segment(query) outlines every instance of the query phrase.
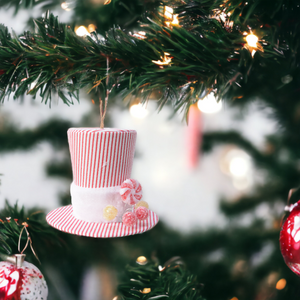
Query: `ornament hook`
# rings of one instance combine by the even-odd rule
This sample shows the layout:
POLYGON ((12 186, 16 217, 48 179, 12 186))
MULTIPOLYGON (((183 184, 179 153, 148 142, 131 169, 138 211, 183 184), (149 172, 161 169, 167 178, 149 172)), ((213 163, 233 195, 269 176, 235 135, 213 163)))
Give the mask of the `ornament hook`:
POLYGON ((29 233, 27 229, 28 225, 26 222, 24 222, 22 223, 23 227, 20 233, 19 237, 18 246, 18 251, 21 253, 18 255, 26 255, 22 253, 26 250, 26 249, 28 246, 29 243, 30 245, 30 247, 34 255, 40 264, 42 264, 41 263, 38 257, 33 248, 32 241, 32 240, 29 233), (27 236, 27 240, 25 245, 22 251, 20 250, 21 248, 21 242, 22 234, 25 229, 27 236))

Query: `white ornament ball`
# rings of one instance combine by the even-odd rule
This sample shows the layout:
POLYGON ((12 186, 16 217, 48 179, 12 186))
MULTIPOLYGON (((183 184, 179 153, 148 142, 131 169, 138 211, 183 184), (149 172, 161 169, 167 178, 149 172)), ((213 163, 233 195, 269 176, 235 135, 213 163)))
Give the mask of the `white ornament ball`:
POLYGON ((27 262, 23 262, 22 267, 18 268, 14 264, 4 261, 0 261, 0 299, 32 300, 47 300, 48 290, 46 282, 43 275, 40 271, 36 266, 32 264, 27 262))

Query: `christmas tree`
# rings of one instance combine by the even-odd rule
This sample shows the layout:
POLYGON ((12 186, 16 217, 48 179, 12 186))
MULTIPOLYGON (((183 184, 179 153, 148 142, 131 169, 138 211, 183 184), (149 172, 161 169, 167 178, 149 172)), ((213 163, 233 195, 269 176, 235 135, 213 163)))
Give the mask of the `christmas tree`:
MULTIPOLYGON (((192 234, 185 234, 174 231, 161 222, 152 230, 141 235, 115 239, 94 239, 69 235, 48 228, 39 214, 33 214, 8 205, 2 213, 1 252, 7 256, 17 252, 18 237, 29 215, 28 230, 34 241, 34 248, 43 264, 40 268, 46 277, 49 288, 49 299, 79 299, 80 285, 87 266, 98 266, 102 284, 108 281, 109 296, 101 295, 103 300, 116 294, 114 285, 118 276, 125 282, 123 271, 126 263, 133 263, 138 256, 145 255, 150 262, 128 268, 131 280, 119 287, 119 297, 126 299, 156 299, 178 295, 179 299, 253 299, 295 299, 299 293, 298 278, 285 265, 279 249, 279 234, 281 219, 289 190, 298 186, 299 170, 298 166, 299 150, 298 83, 299 79, 298 56, 299 22, 297 17, 300 9, 298 1, 192 1, 156 3, 127 2, 114 0, 103 5, 86 1, 63 2, 57 1, 38 1, 43 9, 70 9, 76 24, 93 25, 84 37, 76 35, 74 26, 62 24, 54 15, 47 13, 42 17, 28 22, 34 27, 20 36, 13 35, 2 25, 0 33, 0 96, 5 106, 7 97, 12 94, 15 99, 27 94, 50 104, 56 94, 68 106, 79 98, 79 90, 89 92, 90 97, 101 107, 101 115, 105 114, 106 108, 123 106, 122 98, 128 103, 147 103, 156 99, 158 110, 166 109, 169 104, 175 112, 184 112, 186 117, 196 103, 213 96, 230 109, 241 112, 243 118, 247 115, 247 110, 253 103, 264 109, 277 124, 277 131, 265 138, 264 147, 259 147, 236 129, 230 130, 204 131, 199 155, 213 150, 215 146, 232 145, 245 151, 252 159, 258 178, 252 186, 233 200, 221 199, 220 210, 230 220, 225 227, 196 231, 192 234), (186 275, 180 259, 162 264, 175 256, 181 256, 189 271, 196 275, 203 286, 200 295, 193 276, 186 275), (242 223, 246 214, 251 217, 247 225, 242 223), (266 215, 256 213, 267 206, 266 215)), ((53 120, 44 123, 35 130, 18 129, 15 125, 3 122, 0 138, 1 152, 30 148, 46 140, 65 153, 67 148, 66 130, 73 126, 99 126, 94 116, 79 122, 53 120)), ((72 177, 70 159, 66 156, 48 166, 48 175, 72 177)), ((31 9, 38 4, 34 1, 4 1, 0 2, 1 10, 11 6, 19 13, 18 9, 31 9)), ((70 197, 67 191, 61 202, 69 205, 70 197)), ((38 264, 33 254, 28 251, 28 260, 38 264)), ((297 202, 297 193, 293 193, 291 202, 297 202)), ((23 232, 23 243, 28 238, 23 232)))

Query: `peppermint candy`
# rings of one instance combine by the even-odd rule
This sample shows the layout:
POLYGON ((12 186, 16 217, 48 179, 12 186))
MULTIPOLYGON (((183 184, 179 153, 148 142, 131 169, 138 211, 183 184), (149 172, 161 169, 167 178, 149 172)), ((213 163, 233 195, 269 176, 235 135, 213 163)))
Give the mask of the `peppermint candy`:
POLYGON ((142 206, 138 207, 135 211, 135 212, 137 219, 142 220, 144 220, 148 218, 149 212, 147 208, 142 206))
POLYGON ((142 196, 142 188, 140 184, 137 180, 133 179, 127 179, 122 183, 120 191, 121 198, 123 202, 130 205, 134 205, 139 201, 141 200, 142 196))
POLYGON ((137 219, 137 218, 134 212, 127 212, 123 215, 122 220, 122 222, 125 226, 130 227, 134 225, 136 223, 137 219))

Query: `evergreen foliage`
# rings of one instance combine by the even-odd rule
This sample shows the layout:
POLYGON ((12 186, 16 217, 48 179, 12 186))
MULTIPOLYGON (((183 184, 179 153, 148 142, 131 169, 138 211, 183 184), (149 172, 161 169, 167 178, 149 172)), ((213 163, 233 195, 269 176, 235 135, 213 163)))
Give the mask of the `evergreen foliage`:
MULTIPOLYGON (((59 244, 59 240, 53 229, 49 227, 45 220, 45 214, 41 211, 36 211, 32 209, 26 213, 24 207, 20 208, 17 203, 12 207, 6 200, 5 208, 0 211, 0 254, 12 255, 18 253, 18 243, 20 238, 20 251, 22 251, 27 243, 28 237, 24 229, 26 228, 32 241, 36 239, 38 244, 43 244, 44 248, 46 248, 52 245, 59 244)), ((26 252, 27 254, 30 249, 30 245, 26 252)), ((30 253, 30 256, 35 253, 30 253)))
POLYGON ((296 1, 277 1, 273 2, 259 0, 230 2, 208 1, 197 0, 175 6, 175 12, 179 14, 180 26, 167 27, 159 7, 152 12, 136 30, 143 30, 146 34, 145 39, 137 38, 132 34, 118 28, 113 28, 108 31, 104 39, 99 39, 96 33, 89 37, 83 38, 76 36, 71 28, 62 24, 52 15, 36 21, 38 34, 26 32, 19 37, 11 37, 4 27, 1 31, 0 40, 1 46, 0 79, 1 99, 13 92, 16 98, 26 93, 35 95, 39 92, 45 102, 51 99, 51 94, 55 90, 65 103, 70 104, 73 98, 78 98, 78 92, 80 88, 96 89, 105 84, 104 80, 108 73, 110 78, 109 89, 141 96, 145 100, 155 90, 161 93, 160 102, 162 107, 167 101, 171 101, 176 109, 186 109, 199 98, 212 91, 221 97, 240 103, 259 96, 267 101, 276 103, 283 97, 290 99, 298 95, 297 88, 299 79, 298 62, 298 17, 299 8, 296 1), (258 47, 249 47, 245 42, 244 31, 248 34, 253 31, 259 38, 258 47), (152 62, 160 60, 167 52, 173 61, 162 67, 152 62), (220 13, 230 14, 227 21, 232 21, 234 25, 227 25, 220 18, 220 13), (257 51, 252 58, 252 50, 257 51))
POLYGON ((185 269, 184 264, 179 257, 174 257, 161 266, 156 263, 148 262, 144 265, 131 266, 127 266, 128 278, 129 276, 127 283, 119 285, 118 289, 121 295, 121 299, 163 299, 170 298, 176 300, 187 299, 192 300, 196 299, 201 300, 205 300, 200 294, 201 286, 197 281, 196 277, 188 273, 185 269))

